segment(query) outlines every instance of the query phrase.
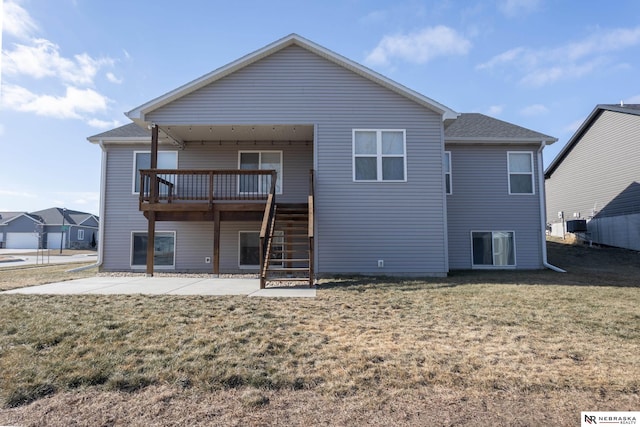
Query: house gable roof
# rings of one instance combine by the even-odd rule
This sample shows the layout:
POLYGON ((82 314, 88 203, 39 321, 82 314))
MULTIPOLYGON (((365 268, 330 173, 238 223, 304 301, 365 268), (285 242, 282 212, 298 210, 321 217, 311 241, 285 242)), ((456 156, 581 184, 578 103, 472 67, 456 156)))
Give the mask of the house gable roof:
POLYGON ((543 142, 550 144, 558 140, 554 137, 547 135, 478 113, 464 113, 454 120, 446 120, 444 134, 445 138, 445 142, 465 142, 469 143, 476 142, 543 142))
POLYGON ((0 225, 6 225, 15 220, 24 216, 35 223, 41 224, 42 223, 41 219, 32 214, 25 212, 2 212, 0 218, 0 225))
POLYGON ((64 214, 64 223, 70 225, 79 225, 94 215, 88 213, 72 210, 54 207, 52 208, 34 212, 29 215, 40 218, 41 222, 47 225, 62 225, 63 221, 63 212, 64 214))
POLYGON ((457 117, 458 113, 443 105, 388 78, 349 59, 327 49, 296 34, 291 34, 279 40, 190 82, 152 100, 126 113, 129 118, 138 123, 144 123, 147 114, 171 102, 214 82, 287 47, 295 45, 303 48, 399 94, 431 110, 443 115, 444 119, 457 117))
POLYGON ((569 140, 563 148, 553 160, 547 168, 544 174, 546 179, 550 178, 553 173, 567 156, 576 144, 580 141, 583 136, 604 111, 610 111, 625 114, 640 115, 640 104, 616 105, 618 104, 598 104, 578 129, 569 140))

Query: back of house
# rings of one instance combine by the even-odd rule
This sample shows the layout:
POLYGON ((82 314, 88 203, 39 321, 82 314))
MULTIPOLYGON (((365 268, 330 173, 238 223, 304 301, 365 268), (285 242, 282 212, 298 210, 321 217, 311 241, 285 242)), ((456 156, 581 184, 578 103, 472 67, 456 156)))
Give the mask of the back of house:
POLYGON ((452 268, 543 268, 544 211, 540 154, 544 145, 556 139, 479 114, 462 114, 295 34, 286 37, 134 109, 126 115, 135 122, 89 138, 103 149, 101 268, 106 271, 145 271, 164 270, 222 273, 280 273, 292 279, 300 273, 313 283, 314 275, 359 274, 442 276, 452 268))

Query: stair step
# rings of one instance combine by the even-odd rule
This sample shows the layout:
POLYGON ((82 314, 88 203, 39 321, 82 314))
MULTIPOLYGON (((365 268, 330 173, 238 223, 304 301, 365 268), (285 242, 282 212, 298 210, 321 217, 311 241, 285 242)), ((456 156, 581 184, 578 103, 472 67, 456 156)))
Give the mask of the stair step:
POLYGON ((274 230, 277 231, 282 231, 297 232, 293 234, 302 235, 307 235, 308 231, 308 227, 275 227, 274 230))
POLYGON ((268 271, 279 272, 308 272, 310 268, 306 267, 278 267, 276 266, 272 267, 270 266, 268 270, 268 271))
POLYGON ((276 243, 272 244, 275 246, 278 246, 283 247, 290 248, 294 246, 298 247, 303 246, 308 246, 308 242, 296 242, 290 241, 292 242, 283 242, 282 244, 276 243))
POLYGON ((304 262, 308 263, 310 259, 306 258, 286 258, 282 259, 278 258, 272 258, 269 263, 275 263, 279 264, 288 263, 299 263, 304 262))
POLYGON ((294 277, 280 276, 277 276, 273 277, 268 277, 267 280, 280 281, 298 281, 309 282, 309 278, 307 277, 294 277))

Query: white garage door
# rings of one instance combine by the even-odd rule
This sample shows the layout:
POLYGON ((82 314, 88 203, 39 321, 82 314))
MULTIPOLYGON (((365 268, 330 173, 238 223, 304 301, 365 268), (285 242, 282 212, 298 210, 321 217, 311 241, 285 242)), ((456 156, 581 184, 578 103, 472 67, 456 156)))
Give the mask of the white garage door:
POLYGON ((38 249, 38 233, 29 233, 25 232, 21 233, 15 232, 13 233, 7 233, 6 238, 6 248, 11 249, 38 249))
MULTIPOLYGON (((50 249, 60 249, 61 245, 61 233, 48 233, 47 236, 47 248, 50 249)), ((66 233, 65 233, 64 237, 63 246, 61 247, 65 248, 66 246, 66 233)))

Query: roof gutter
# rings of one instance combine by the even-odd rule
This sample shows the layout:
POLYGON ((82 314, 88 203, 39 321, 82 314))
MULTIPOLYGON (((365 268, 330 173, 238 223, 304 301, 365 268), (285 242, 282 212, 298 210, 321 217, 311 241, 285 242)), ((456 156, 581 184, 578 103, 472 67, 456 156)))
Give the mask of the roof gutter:
POLYGON ((542 164, 543 160, 542 152, 546 144, 546 141, 541 141, 539 149, 537 151, 537 158, 538 174, 540 217, 541 233, 542 263, 544 267, 560 273, 566 273, 566 271, 549 263, 547 259, 546 234, 546 209, 545 183, 542 164))
POLYGON ((70 272, 74 272, 81 271, 101 266, 103 262, 104 236, 104 221, 106 189, 106 174, 107 154, 105 146, 101 138, 98 143, 102 150, 101 169, 101 180, 99 216, 102 220, 99 223, 98 259, 96 263, 90 265, 68 270, 70 272))

